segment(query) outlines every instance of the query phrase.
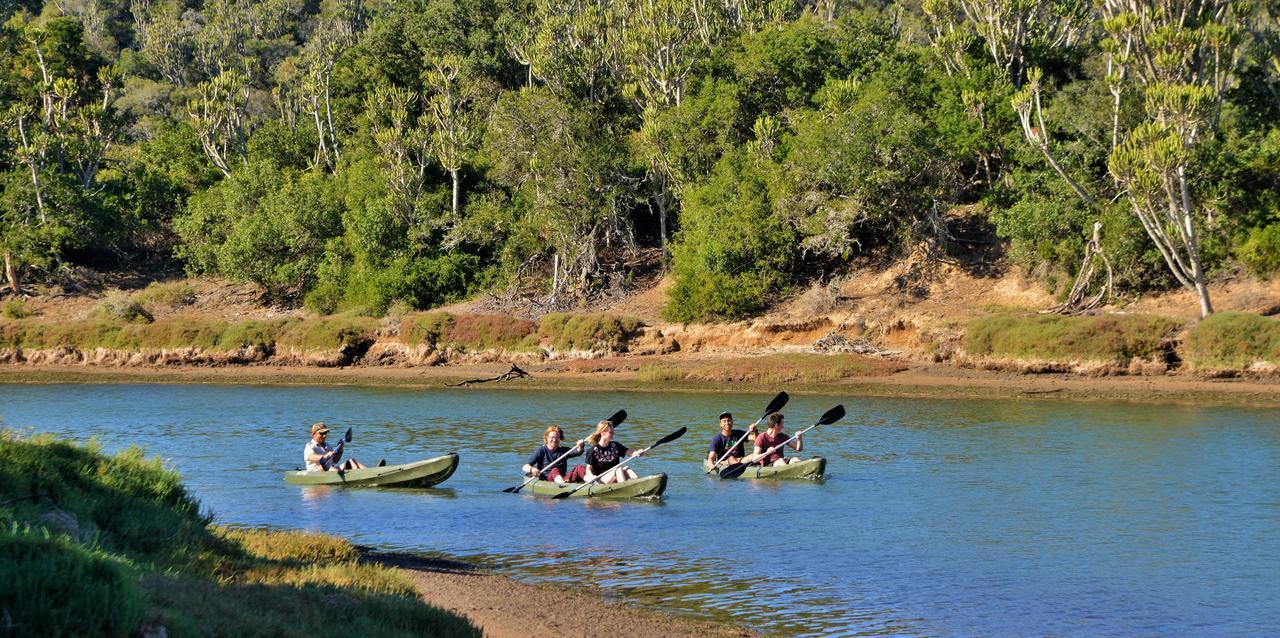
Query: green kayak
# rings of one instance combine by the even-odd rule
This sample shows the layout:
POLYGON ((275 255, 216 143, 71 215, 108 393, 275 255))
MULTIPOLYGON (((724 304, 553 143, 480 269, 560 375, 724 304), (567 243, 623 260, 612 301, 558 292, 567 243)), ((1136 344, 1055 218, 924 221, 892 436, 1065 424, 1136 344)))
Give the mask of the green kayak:
POLYGON ((405 464, 370 467, 339 473, 335 471, 325 472, 315 472, 297 471, 285 473, 284 480, 289 483, 303 485, 335 485, 369 487, 429 487, 444 481, 453 474, 459 464, 459 457, 455 452, 443 456, 405 464))
MULTIPOLYGON (((662 473, 643 477, 619 483, 607 484, 597 483, 576 492, 569 498, 648 498, 653 499, 660 498, 667 484, 667 474, 662 473)), ((553 481, 536 480, 525 489, 538 496, 553 497, 559 493, 573 490, 581 486, 581 483, 568 483, 560 484, 553 481)))
MULTIPOLYGON (((739 478, 754 479, 797 479, 818 480, 824 476, 826 461, 824 457, 815 457, 810 459, 799 461, 783 466, 774 466, 762 467, 754 465, 749 466, 739 478)), ((703 466, 705 471, 710 471, 710 464, 704 460, 703 466)))

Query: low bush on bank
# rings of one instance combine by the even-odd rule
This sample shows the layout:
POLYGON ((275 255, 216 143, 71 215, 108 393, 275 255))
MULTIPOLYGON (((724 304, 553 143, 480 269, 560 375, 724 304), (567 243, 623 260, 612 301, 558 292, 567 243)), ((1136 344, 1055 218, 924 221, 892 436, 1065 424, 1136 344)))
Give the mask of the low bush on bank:
POLYGON ((132 323, 150 323, 154 319, 151 313, 140 303, 121 291, 115 291, 106 295, 98 304, 95 313, 98 317, 110 321, 122 321, 132 323))
POLYGON ((0 304, 0 316, 9 319, 21 319, 29 317, 33 314, 26 304, 24 300, 20 298, 10 298, 0 304))
POLYGON ((535 322, 502 315, 470 314, 457 314, 440 312, 405 315, 401 320, 400 337, 407 345, 426 345, 438 351, 449 347, 474 351, 490 350, 527 351, 537 347, 537 326, 535 322))
POLYGON ((1155 315, 1108 315, 1071 317, 1059 315, 998 315, 972 321, 968 324, 964 346, 969 356, 1006 358, 1021 360, 1077 362, 1086 361, 1126 365, 1132 360, 1154 359, 1164 356, 1169 341, 1181 326, 1177 320, 1155 315))
POLYGON ((639 379, 646 382, 690 381, 722 384, 731 383, 745 383, 765 385, 778 385, 790 383, 821 383, 850 378, 888 375, 906 368, 904 364, 856 355, 773 354, 759 357, 737 357, 710 362, 689 364, 661 363, 643 365, 637 373, 639 379))
POLYGON ((294 320, 284 327, 276 338, 277 347, 311 352, 318 351, 336 351, 348 346, 371 342, 375 339, 380 322, 376 319, 362 316, 345 314, 327 316, 302 320, 294 320))
POLYGON ((1183 344, 1183 359, 1188 366, 1197 370, 1243 370, 1259 365, 1280 366, 1280 319, 1243 312, 1219 312, 1201 321, 1188 332, 1183 344))
POLYGON ((131 323, 118 320, 92 319, 67 322, 51 322, 34 320, 0 321, 0 348, 35 350, 67 348, 88 351, 100 348, 132 352, 163 349, 196 348, 209 352, 224 352, 257 347, 269 349, 275 347, 311 352, 339 350, 343 347, 373 340, 379 325, 378 320, 365 317, 341 315, 312 319, 287 319, 249 320, 234 322, 183 317, 166 318, 149 323, 131 323))
POLYGON ((197 294, 195 289, 191 284, 183 282, 153 282, 144 289, 133 296, 134 301, 146 305, 163 305, 173 307, 193 305, 197 299, 197 294))
POLYGON ((6 619, 5 631, 20 635, 75 636, 123 636, 140 634, 145 626, 163 626, 169 636, 248 635, 332 635, 334 618, 341 618, 342 634, 386 636, 479 636, 481 632, 462 618, 422 603, 411 585, 397 571, 359 561, 358 551, 344 540, 319 534, 212 527, 175 473, 135 448, 110 457, 91 446, 78 446, 46 436, 22 438, 9 431, 0 431, 0 573, 5 574, 6 586, 0 588, 0 618, 6 619))
POLYGON ((587 314, 553 313, 543 317, 539 326, 538 335, 541 342, 560 351, 579 350, 584 351, 589 350, 619 352, 625 352, 627 343, 636 336, 645 324, 638 318, 603 314, 587 314))

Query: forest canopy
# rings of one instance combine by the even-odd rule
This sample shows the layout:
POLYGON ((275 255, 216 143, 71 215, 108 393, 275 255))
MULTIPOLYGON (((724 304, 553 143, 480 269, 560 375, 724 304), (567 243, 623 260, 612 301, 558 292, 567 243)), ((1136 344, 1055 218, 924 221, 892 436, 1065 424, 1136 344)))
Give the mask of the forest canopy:
POLYGON ((1072 304, 1103 282, 1095 258, 1106 261, 1107 282, 1128 293, 1180 286, 1196 293, 1202 315, 1213 312, 1206 282, 1216 271, 1239 264, 1261 278, 1280 273, 1280 8, 1261 0, 925 0, 921 3, 760 0, 423 0, 396 2, 349 0, 69 0, 0 2, 0 243, 9 295, 36 281, 55 281, 74 264, 102 269, 173 267, 260 284, 275 299, 327 313, 352 309, 380 314, 396 303, 423 310, 487 291, 534 291, 547 311, 567 308, 626 281, 643 255, 673 276, 665 316, 678 321, 727 320, 757 315, 799 286, 837 273, 862 259, 898 255, 922 245, 941 260, 964 247, 945 221, 949 210, 970 210, 1006 244, 1008 262, 1039 277, 1072 304))

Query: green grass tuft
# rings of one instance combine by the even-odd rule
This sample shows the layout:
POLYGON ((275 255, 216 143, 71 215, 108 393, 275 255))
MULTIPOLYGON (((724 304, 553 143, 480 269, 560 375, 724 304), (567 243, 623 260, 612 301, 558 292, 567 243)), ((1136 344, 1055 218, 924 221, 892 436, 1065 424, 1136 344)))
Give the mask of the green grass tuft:
POLYGON ((161 305, 174 307, 194 305, 197 299, 197 294, 195 289, 191 284, 183 282, 157 282, 151 284, 133 296, 134 300, 144 305, 161 305))
POLYGON ((1168 340, 1181 328, 1179 321, 1166 317, 1151 315, 1110 315, 1075 317, 1056 315, 998 315, 969 322, 965 340, 965 348, 969 355, 1040 361, 1088 361, 1125 365, 1135 359, 1151 359, 1164 355, 1168 340))
POLYGON ((9 319, 21 319, 26 318, 32 315, 32 311, 28 308, 24 300, 20 298, 10 298, 0 304, 0 316, 9 319))
POLYGON ((1243 312, 1219 312, 1201 321, 1190 330, 1183 344, 1183 359, 1190 367, 1200 370, 1244 370, 1257 363, 1264 363, 1280 367, 1280 319, 1243 312))

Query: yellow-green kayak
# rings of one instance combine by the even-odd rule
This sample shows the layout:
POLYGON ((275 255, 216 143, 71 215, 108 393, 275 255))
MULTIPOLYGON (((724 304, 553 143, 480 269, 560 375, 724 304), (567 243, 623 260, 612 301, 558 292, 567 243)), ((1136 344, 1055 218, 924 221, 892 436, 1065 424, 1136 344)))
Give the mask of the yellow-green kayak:
POLYGON ((356 469, 340 473, 335 471, 323 472, 313 472, 299 471, 285 473, 284 480, 289 483, 303 485, 334 485, 366 487, 428 487, 441 483, 453 474, 459 464, 459 457, 455 452, 443 456, 404 464, 356 469))
MULTIPOLYGON (((614 499, 633 498, 660 498, 667 484, 667 474, 661 473, 618 483, 606 484, 597 483, 579 490, 568 498, 610 498, 614 499)), ((536 495, 550 497, 582 487, 582 483, 568 483, 560 484, 553 481, 536 480, 532 482, 526 489, 536 495)))
MULTIPOLYGON (((815 457, 810 459, 799 461, 782 466, 771 466, 763 467, 756 465, 750 465, 738 478, 755 479, 794 479, 817 480, 823 478, 826 462, 824 457, 815 457)), ((704 461, 703 466, 705 471, 710 472, 711 467, 709 462, 704 461)))

